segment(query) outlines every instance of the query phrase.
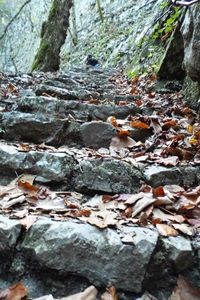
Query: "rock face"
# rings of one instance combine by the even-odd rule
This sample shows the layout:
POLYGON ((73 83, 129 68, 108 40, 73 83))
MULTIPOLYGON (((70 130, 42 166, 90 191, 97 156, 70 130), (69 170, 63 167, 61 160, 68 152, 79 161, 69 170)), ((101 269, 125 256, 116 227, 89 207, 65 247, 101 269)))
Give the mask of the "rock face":
MULTIPOLYGON (((80 1, 75 0, 70 19, 70 26, 69 30, 71 34, 68 34, 65 44, 61 52, 61 69, 64 70, 74 65, 84 65, 84 58, 90 53, 97 57, 102 65, 106 67, 122 65, 132 62, 133 58, 137 69, 140 69, 139 65, 138 52, 140 52, 138 45, 142 39, 152 33, 150 24, 154 22, 154 20, 158 18, 162 10, 160 6, 162 1, 151 2, 147 1, 137 2, 134 3, 130 0, 123 2, 119 0, 113 1, 101 1, 101 7, 102 9, 104 22, 102 22, 95 0, 87 0, 80 4, 80 1)), ((148 52, 148 47, 142 53, 148 52)))
POLYGON ((184 67, 186 71, 187 75, 184 86, 184 92, 186 99, 187 103, 193 108, 199 111, 200 107, 199 100, 200 102, 200 69, 199 65, 200 59, 199 49, 200 41, 200 35, 199 30, 200 22, 199 3, 197 3, 188 8, 181 28, 181 32, 183 37, 184 45, 184 67))
POLYGON ((181 30, 183 36, 184 44, 184 53, 185 51, 184 60, 184 64, 186 71, 188 75, 193 81, 198 81, 196 82, 200 83, 200 54, 199 50, 200 44, 200 34, 199 30, 200 24, 200 13, 199 9, 200 7, 199 3, 198 3, 190 7, 189 8, 185 16, 183 24, 181 30))
MULTIPOLYGON (((17 18, 10 25, 4 38, 0 44, 1 53, 2 53, 0 60, 0 67, 1 71, 10 72, 23 72, 30 71, 33 60, 40 42, 40 32, 42 23, 47 17, 50 5, 52 0, 47 0, 43 1, 39 0, 33 0, 28 3, 23 9, 17 18), (14 43, 15 47, 11 47, 14 43), (23 34, 20 33, 23 31, 23 34)), ((2 14, 1 16, 4 21, 5 22, 1 22, 1 35, 5 27, 14 16, 18 12, 20 7, 26 2, 22 0, 18 0, 17 5, 15 0, 10 1, 4 1, 0 3, 0 6, 2 14)))
MULTIPOLYGON (((107 67, 127 64, 127 62, 131 62, 134 55, 137 68, 139 63, 139 58, 136 58, 141 51, 138 46, 141 39, 152 33, 151 25, 160 15, 163 9, 159 6, 164 0, 159 0, 155 2, 144 1, 134 3, 130 0, 123 2, 119 0, 111 1, 101 1, 101 6, 103 14, 103 23, 100 17, 95 0, 86 0, 80 3, 80 0, 74 0, 70 13, 70 24, 65 43, 60 54, 61 58, 61 69, 65 70, 73 66, 81 66, 85 65, 84 59, 90 52, 99 58, 101 63, 107 67), (134 54, 135 50, 138 54, 134 54)), ((30 71, 36 53, 39 47, 40 39, 39 40, 40 33, 44 33, 44 25, 42 29, 42 22, 47 19, 48 13, 53 0, 33 0, 25 6, 22 12, 14 21, 9 28, 8 33, 0 45, 2 52, 7 54, 5 59, 4 54, 0 61, 4 71, 30 71), (20 34, 22 28, 25 29, 23 36, 20 34), (15 48, 7 45, 15 43, 15 48)), ((0 4, 5 10, 5 16, 8 23, 18 9, 15 4, 14 0, 0 4)), ((47 45, 43 44, 43 49, 48 50, 47 45)), ((21 0, 18 2, 22 4, 25 2, 21 0)), ((143 54, 149 49, 145 49, 143 54)))

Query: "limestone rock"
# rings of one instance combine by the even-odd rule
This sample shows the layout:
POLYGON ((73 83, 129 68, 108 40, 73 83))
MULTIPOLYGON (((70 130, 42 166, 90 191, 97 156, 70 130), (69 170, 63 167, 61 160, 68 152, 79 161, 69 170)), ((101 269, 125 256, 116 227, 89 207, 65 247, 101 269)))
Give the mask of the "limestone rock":
POLYGON ((15 248, 17 241, 21 231, 21 226, 18 220, 12 220, 5 216, 1 215, 0 216, 0 255, 3 253, 1 252, 5 253, 11 251, 15 248))
POLYGON ((148 229, 135 227, 131 229, 136 234, 133 238, 133 244, 130 245, 122 243, 118 234, 113 230, 108 228, 102 231, 87 224, 79 224, 71 222, 53 222, 46 218, 40 218, 32 227, 26 235, 22 245, 23 250, 29 259, 37 262, 41 268, 47 267, 51 269, 59 270, 63 275, 70 272, 84 277, 97 286, 112 284, 118 289, 139 293, 142 289, 142 284, 147 266, 157 241, 157 233, 148 229))
POLYGON ((142 176, 139 170, 125 162, 116 159, 108 158, 104 159, 88 159, 80 162, 76 172, 77 172, 74 179, 74 185, 77 191, 95 191, 109 193, 134 193, 138 191, 141 185, 140 180, 142 176))
POLYGON ((105 121, 109 116, 115 116, 116 118, 123 119, 130 115, 134 115, 141 112, 141 109, 137 105, 133 104, 129 104, 125 106, 115 106, 112 104, 92 104, 84 103, 77 101, 69 100, 65 101, 59 100, 55 98, 50 98, 42 96, 37 97, 24 97, 20 98, 16 101, 17 105, 17 110, 24 112, 31 113, 49 114, 51 115, 58 114, 64 118, 71 114, 75 119, 79 119, 85 121, 89 121, 92 119, 97 119, 105 121))
POLYGON ((49 143, 54 145, 58 145, 62 141, 64 133, 66 129, 68 122, 67 120, 50 117, 44 116, 46 115, 15 112, 4 112, 2 118, 2 125, 5 131, 5 135, 16 140, 22 140, 37 143, 49 143))
POLYGON ((200 9, 199 3, 196 3, 196 4, 189 7, 186 13, 183 24, 181 30, 183 36, 184 44, 184 65, 187 73, 190 77, 191 79, 200 83, 200 54, 199 50, 200 44, 200 33, 199 29, 200 25, 200 12, 199 7, 200 9))
POLYGON ((72 157, 64 153, 52 153, 35 151, 23 152, 19 152, 12 146, 0 144, 0 172, 5 173, 9 172, 11 173, 15 171, 28 172, 33 174, 37 174, 46 178, 57 182, 70 180, 71 175, 74 165, 74 161, 72 157), (12 172, 9 171, 12 170, 12 172))
POLYGON ((80 128, 80 130, 83 142, 86 147, 91 146, 95 149, 100 149, 98 148, 104 147, 108 148, 111 142, 112 138, 116 136, 117 134, 116 128, 109 123, 93 121, 94 122, 87 122, 83 124, 80 128))
POLYGON ((191 185, 195 184, 198 179, 200 170, 199 167, 174 167, 170 168, 159 166, 150 166, 145 169, 144 174, 145 181, 149 184, 155 187, 161 185, 175 184, 182 185, 182 184, 187 185, 191 185))
POLYGON ((163 238, 162 241, 166 257, 166 259, 172 263, 174 265, 177 272, 178 273, 186 269, 188 269, 193 265, 194 261, 194 259, 192 247, 190 240, 187 239, 181 236, 179 236, 175 237, 163 238))

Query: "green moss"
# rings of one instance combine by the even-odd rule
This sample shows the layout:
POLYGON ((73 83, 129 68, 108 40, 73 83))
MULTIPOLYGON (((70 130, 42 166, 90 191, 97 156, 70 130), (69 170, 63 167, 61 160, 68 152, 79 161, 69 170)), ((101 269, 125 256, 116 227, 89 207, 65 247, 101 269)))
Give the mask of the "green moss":
POLYGON ((49 48, 49 43, 46 41, 42 41, 40 45, 40 47, 33 63, 32 67, 32 71, 37 70, 38 70, 43 62, 43 59, 45 55, 45 52, 49 50, 50 46, 49 48))
POLYGON ((52 16, 57 14, 58 12, 59 14, 60 8, 59 4, 57 0, 54 0, 54 1, 50 10, 49 15, 52 16))

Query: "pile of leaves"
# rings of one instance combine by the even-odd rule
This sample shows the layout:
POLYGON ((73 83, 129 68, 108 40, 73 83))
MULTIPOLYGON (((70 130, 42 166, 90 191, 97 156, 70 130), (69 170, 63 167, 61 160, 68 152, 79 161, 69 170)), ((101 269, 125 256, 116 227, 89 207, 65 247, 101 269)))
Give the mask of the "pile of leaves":
MULTIPOLYGON (((139 193, 133 194, 99 195, 86 199, 84 195, 74 192, 54 192, 43 186, 38 187, 33 184, 36 175, 23 174, 6 186, 0 186, 0 205, 2 213, 9 213, 10 218, 18 218, 23 226, 29 229, 36 220, 38 216, 49 216, 55 220, 60 221, 65 221, 71 219, 77 219, 81 222, 87 223, 102 229, 108 227, 116 227, 120 232, 120 225, 134 225, 146 226, 150 228, 155 226, 161 235, 166 236, 177 236, 180 232, 192 237, 200 227, 200 187, 186 189, 177 185, 169 185, 152 188, 144 183, 139 193)), ((131 237, 125 236, 121 237, 123 242, 131 242, 131 237)))
MULTIPOLYGON (((48 295, 37 298, 31 299, 34 300, 98 300, 96 299, 103 300, 119 300, 117 292, 114 286, 107 287, 106 291, 99 297, 97 296, 98 290, 94 286, 90 286, 83 291, 77 294, 56 299, 52 295, 48 295)), ((168 300, 200 300, 200 290, 193 286, 187 279, 180 275, 177 280, 177 284, 168 300)), ((0 291, 0 299, 7 300, 20 300, 22 299, 27 300, 31 300, 28 296, 28 289, 21 283, 19 282, 6 289, 0 291)), ((145 292, 141 299, 152 300, 159 300, 147 292, 145 292)))

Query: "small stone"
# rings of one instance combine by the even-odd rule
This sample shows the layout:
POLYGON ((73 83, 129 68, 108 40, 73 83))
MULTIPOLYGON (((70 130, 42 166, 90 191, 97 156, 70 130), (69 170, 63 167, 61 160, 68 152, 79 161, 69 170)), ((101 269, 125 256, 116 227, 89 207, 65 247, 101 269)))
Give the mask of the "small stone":
POLYGON ((116 136, 117 134, 115 127, 108 123, 95 121, 93 122, 87 122, 82 125, 80 129, 83 142, 86 147, 90 146, 94 148, 94 149, 98 149, 102 147, 109 147, 112 137, 116 136))

